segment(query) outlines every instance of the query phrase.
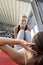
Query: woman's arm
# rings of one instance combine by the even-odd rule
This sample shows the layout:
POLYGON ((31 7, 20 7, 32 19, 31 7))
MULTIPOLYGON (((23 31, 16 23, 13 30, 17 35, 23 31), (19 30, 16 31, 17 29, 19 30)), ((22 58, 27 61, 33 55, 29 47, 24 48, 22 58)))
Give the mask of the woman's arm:
POLYGON ((20 65, 24 65, 24 56, 18 52, 14 50, 14 49, 7 45, 2 45, 4 46, 0 46, 0 49, 8 55, 9 57, 20 65))
POLYGON ((23 40, 20 40, 8 38, 4 37, 0 37, 0 46, 8 44, 20 45, 26 49, 28 50, 27 46, 31 46, 35 44, 33 43, 29 43, 23 40))
POLYGON ((4 37, 0 37, 0 46, 8 44, 20 45, 23 47, 28 50, 27 45, 26 47, 27 42, 23 40, 20 40, 8 38, 4 37))
POLYGON ((14 38, 18 38, 17 37, 18 26, 14 27, 13 32, 14 30, 14 38))

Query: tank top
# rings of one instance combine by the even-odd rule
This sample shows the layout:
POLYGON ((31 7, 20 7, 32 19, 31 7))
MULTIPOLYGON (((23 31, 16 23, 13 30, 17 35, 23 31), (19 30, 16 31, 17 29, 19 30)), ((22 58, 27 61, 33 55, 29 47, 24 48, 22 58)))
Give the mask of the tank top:
MULTIPOLYGON (((18 31, 17 34, 20 30, 20 25, 18 25, 18 31)), ((27 26, 26 24, 24 31, 27 30, 27 26)))

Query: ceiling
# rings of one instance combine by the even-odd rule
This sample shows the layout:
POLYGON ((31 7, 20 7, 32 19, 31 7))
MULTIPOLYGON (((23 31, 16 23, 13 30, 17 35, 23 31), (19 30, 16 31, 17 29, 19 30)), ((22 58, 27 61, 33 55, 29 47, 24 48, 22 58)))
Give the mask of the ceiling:
POLYGON ((17 0, 20 1, 27 2, 28 3, 34 0, 17 0))
POLYGON ((17 25, 19 22, 22 15, 26 15, 28 17, 30 15, 31 9, 31 4, 29 3, 24 2, 16 0, 0 0, 0 23, 5 23, 13 25, 17 25))

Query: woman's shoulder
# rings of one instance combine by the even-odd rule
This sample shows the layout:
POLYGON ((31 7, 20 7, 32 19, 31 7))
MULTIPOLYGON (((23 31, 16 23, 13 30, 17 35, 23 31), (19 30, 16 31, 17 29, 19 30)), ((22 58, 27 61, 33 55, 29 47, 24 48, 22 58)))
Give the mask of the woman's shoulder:
POLYGON ((16 26, 12 29, 14 30, 18 30, 18 26, 16 26))

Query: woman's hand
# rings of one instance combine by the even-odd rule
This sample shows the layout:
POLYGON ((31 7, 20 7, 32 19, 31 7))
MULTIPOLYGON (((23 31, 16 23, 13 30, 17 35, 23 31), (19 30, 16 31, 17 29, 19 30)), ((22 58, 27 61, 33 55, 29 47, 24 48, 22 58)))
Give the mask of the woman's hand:
POLYGON ((19 44, 25 48, 25 49, 29 51, 28 47, 35 45, 35 43, 29 43, 23 40, 21 40, 21 44, 19 44))
POLYGON ((35 46, 35 43, 30 42, 32 43, 25 42, 27 41, 22 40, 22 44, 24 44, 22 46, 28 51, 32 53, 30 54, 37 55, 37 52, 31 48, 34 44, 35 46))

